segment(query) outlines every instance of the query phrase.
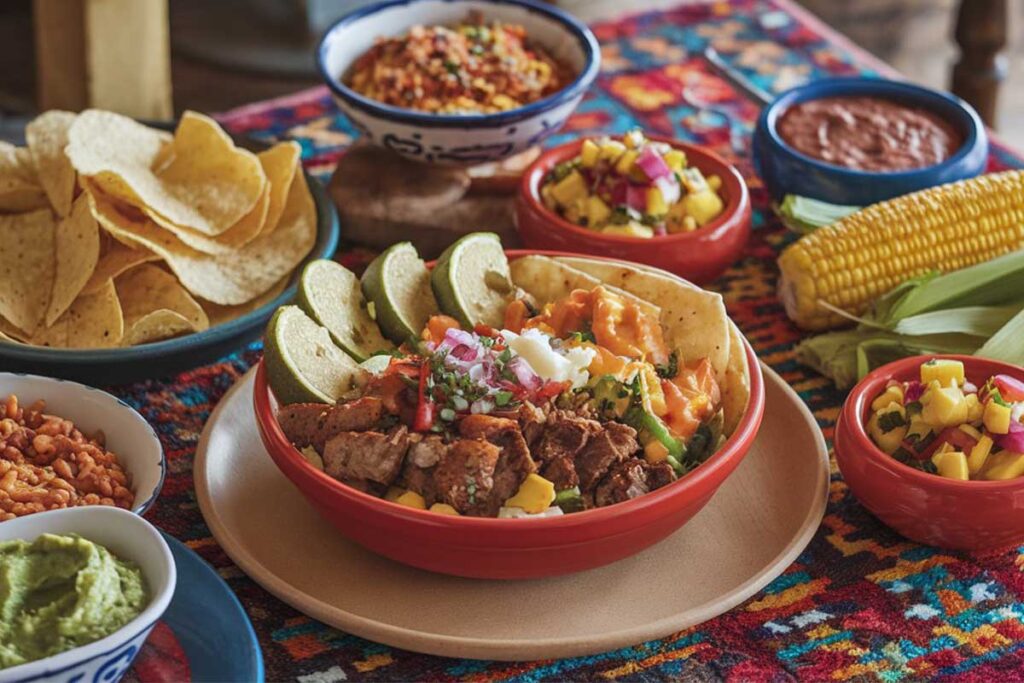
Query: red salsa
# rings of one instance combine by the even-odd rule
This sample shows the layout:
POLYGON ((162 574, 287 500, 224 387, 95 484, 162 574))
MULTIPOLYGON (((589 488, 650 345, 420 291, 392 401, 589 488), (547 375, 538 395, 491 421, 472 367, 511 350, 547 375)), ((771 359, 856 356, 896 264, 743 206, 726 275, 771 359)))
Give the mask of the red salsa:
POLYGON ((963 143, 962 137, 953 125, 932 111, 905 105, 891 100, 867 96, 822 98, 799 103, 785 110, 778 124, 778 132, 785 142, 799 152, 828 163, 857 170, 880 172, 904 171, 935 165, 950 157, 963 143))

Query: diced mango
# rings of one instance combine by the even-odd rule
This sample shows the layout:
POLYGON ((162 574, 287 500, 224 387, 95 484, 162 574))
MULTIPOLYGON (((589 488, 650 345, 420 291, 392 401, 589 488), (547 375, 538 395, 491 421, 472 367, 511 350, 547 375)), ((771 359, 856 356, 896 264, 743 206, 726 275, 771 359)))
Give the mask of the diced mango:
POLYGON ((581 146, 580 157, 581 166, 585 168, 593 168, 597 163, 599 159, 601 150, 596 143, 589 139, 585 139, 581 146))
POLYGON ((434 503, 429 509, 430 512, 446 515, 459 516, 458 511, 450 505, 443 503, 434 503))
POLYGON ((930 399, 922 410, 922 418, 934 428, 955 427, 967 421, 967 405, 965 397, 960 387, 945 387, 930 391, 930 399))
POLYGON ((593 194, 587 201, 587 208, 586 212, 588 220, 588 226, 592 227, 601 226, 607 221, 611 214, 611 210, 605 202, 599 197, 593 194))
POLYGON ((416 509, 425 510, 426 508, 425 500, 420 494, 413 491, 406 491, 393 501, 400 505, 416 509))
POLYGON ((920 368, 921 382, 927 385, 936 380, 942 387, 949 387, 953 381, 958 386, 963 385, 965 380, 964 367, 962 361, 943 359, 933 359, 922 364, 920 368))
POLYGON ((992 439, 987 435, 982 435, 975 446, 972 449, 967 459, 969 473, 972 475, 977 475, 985 465, 991 453, 994 443, 992 439))
POLYGON ((968 408, 968 422, 976 423, 982 421, 984 413, 984 404, 981 403, 976 393, 970 393, 965 396, 968 408))
POLYGON ((987 480, 1005 480, 1014 479, 1024 474, 1024 454, 1020 454, 1007 451, 1003 451, 989 456, 987 465, 982 474, 983 478, 987 480))
POLYGON ((686 191, 693 194, 706 191, 710 189, 705 178, 700 170, 695 167, 687 167, 678 174, 680 178, 681 183, 686 191))
POLYGON ((600 152, 600 160, 613 164, 625 153, 626 149, 625 145, 619 141, 609 140, 601 145, 600 152))
POLYGON ((673 149, 663 153, 663 159, 671 171, 677 173, 687 166, 687 158, 685 152, 677 149, 673 149))
POLYGON ((722 185, 722 180, 720 176, 716 175, 712 175, 707 178, 708 186, 713 190, 717 192, 721 187, 722 185))
POLYGON ((881 421, 882 416, 892 413, 897 413, 905 417, 905 413, 902 405, 894 402, 885 408, 873 414, 867 425, 869 433, 878 447, 885 452, 891 454, 895 452, 900 446, 907 433, 908 429, 906 424, 892 428, 887 431, 882 428, 881 421))
POLYGON ((912 441, 920 441, 932 433, 932 427, 918 415, 911 418, 909 427, 907 432, 905 438, 912 441))
POLYGON ((646 213, 652 216, 662 216, 667 214, 669 208, 659 187, 652 187, 647 190, 646 213))
POLYGON ((643 388, 643 394, 646 398, 647 405, 645 407, 649 408, 654 415, 663 416, 668 412, 665 396, 661 386, 661 383, 653 367, 649 364, 645 363, 641 372, 640 377, 643 388))
POLYGON ((622 154, 615 164, 615 171, 620 175, 625 176, 629 175, 639 154, 636 150, 629 150, 622 154))
POLYGON ((537 474, 531 472, 523 481, 516 494, 505 502, 505 507, 515 507, 523 509, 527 513, 534 514, 542 512, 548 508, 555 499, 555 488, 553 483, 537 474))
POLYGON ((982 433, 977 429, 973 426, 969 424, 962 424, 958 426, 958 429, 977 441, 981 439, 982 433))
POLYGON ((623 136, 623 140, 627 148, 634 150, 639 149, 641 145, 645 142, 645 138, 641 130, 637 129, 632 129, 623 136))
POLYGON ((898 385, 894 385, 889 387, 873 401, 871 407, 873 411, 878 411, 888 406, 889 404, 894 402, 902 404, 904 397, 904 393, 902 387, 898 385))
POLYGON ((998 404, 993 400, 989 400, 985 406, 983 416, 983 421, 986 429, 993 434, 1008 434, 1012 415, 1011 407, 998 404))
POLYGON ((939 475, 947 478, 967 481, 969 478, 969 471, 967 459, 964 453, 959 451, 947 451, 949 452, 936 453, 932 458, 932 462, 935 466, 939 475))
POLYGON ((666 460, 669 453, 667 447, 660 441, 656 439, 652 439, 648 443, 644 445, 644 457, 647 462, 651 464, 655 464, 666 460))
POLYGON ((544 184, 541 189, 541 197, 545 207, 551 210, 555 210, 559 204, 552 194, 552 184, 544 184))
POLYGON ((577 199, 586 198, 588 194, 588 190, 586 182, 582 175, 578 171, 574 170, 552 187, 551 194, 558 203, 565 207, 571 206, 577 199))
POLYGON ((602 229, 602 233, 644 238, 653 238, 654 234, 653 229, 649 227, 631 220, 627 225, 610 225, 602 229))
POLYGON ((724 204, 721 198, 709 188, 699 192, 689 193, 682 199, 687 215, 692 216, 700 227, 709 223, 720 215, 724 208, 724 204))
POLYGON ((405 493, 406 493, 406 489, 401 488, 392 486, 393 487, 389 487, 384 496, 385 500, 392 502, 396 502, 399 497, 405 493))

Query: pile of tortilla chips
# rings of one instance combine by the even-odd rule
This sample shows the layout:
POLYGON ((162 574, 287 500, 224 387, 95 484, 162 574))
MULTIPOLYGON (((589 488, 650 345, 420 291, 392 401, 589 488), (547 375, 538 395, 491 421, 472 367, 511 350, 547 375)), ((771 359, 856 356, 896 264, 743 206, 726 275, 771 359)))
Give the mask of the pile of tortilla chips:
POLYGON ((300 148, 295 142, 282 142, 256 155, 237 147, 213 119, 189 111, 184 114, 173 136, 112 112, 88 110, 78 114, 49 110, 26 127, 27 148, 18 148, 0 141, 0 340, 64 348, 100 348, 136 345, 200 331, 258 308, 281 292, 296 268, 316 243, 317 221, 315 205, 300 166, 300 148))

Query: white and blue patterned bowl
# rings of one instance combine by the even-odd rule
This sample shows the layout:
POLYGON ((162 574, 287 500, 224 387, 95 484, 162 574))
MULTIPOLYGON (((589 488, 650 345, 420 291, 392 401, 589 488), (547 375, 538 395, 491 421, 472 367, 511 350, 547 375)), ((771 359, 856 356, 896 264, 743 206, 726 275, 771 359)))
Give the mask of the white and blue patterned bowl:
POLYGON ((152 427, 134 408, 117 398, 101 390, 71 381, 33 375, 0 372, 0 403, 10 394, 16 395, 20 405, 27 407, 40 398, 46 402, 46 412, 72 421, 78 429, 87 435, 100 431, 104 434, 107 449, 117 455, 119 462, 131 478, 131 488, 136 498, 131 512, 141 515, 145 513, 159 495, 166 473, 166 460, 160 441, 152 427))
POLYGON ((410 159, 434 164, 460 166, 501 160, 535 146, 562 127, 596 77, 600 67, 600 51, 594 34, 582 23, 563 11, 531 0, 385 0, 347 14, 326 31, 315 54, 321 74, 341 110, 369 142, 394 151, 410 159), (561 90, 545 98, 516 109, 492 114, 441 115, 391 106, 360 95, 341 81, 352 63, 372 46, 377 38, 401 35, 415 25, 451 25, 464 20, 470 11, 480 11, 485 19, 523 25, 529 38, 577 74, 575 79, 561 90))
POLYGON ((120 629, 100 640, 44 659, 0 670, 0 683, 26 683, 40 681, 50 681, 62 683, 115 683, 127 672, 154 625, 168 607, 176 585, 176 569, 168 546, 158 531, 141 517, 125 510, 99 506, 63 509, 31 515, 0 523, 0 542, 19 539, 32 540, 44 533, 65 534, 74 533, 106 547, 120 558, 133 561, 140 567, 150 593, 150 602, 138 616, 120 629))

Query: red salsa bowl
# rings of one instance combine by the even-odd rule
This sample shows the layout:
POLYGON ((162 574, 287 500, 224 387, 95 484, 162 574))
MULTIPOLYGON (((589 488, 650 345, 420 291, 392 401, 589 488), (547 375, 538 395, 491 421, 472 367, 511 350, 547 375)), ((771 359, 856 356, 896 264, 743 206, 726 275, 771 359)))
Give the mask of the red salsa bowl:
POLYGON ((662 142, 685 153, 689 164, 701 170, 705 176, 718 175, 722 180, 721 194, 725 203, 722 213, 710 223, 693 231, 646 238, 604 234, 573 223, 547 208, 541 200, 540 189, 545 178, 554 167, 579 155, 583 139, 547 150, 523 174, 516 200, 516 224, 524 246, 530 249, 555 250, 609 257, 649 265, 671 272, 697 284, 707 283, 717 277, 740 257, 749 238, 751 227, 751 207, 748 188, 738 170, 719 156, 701 147, 669 138, 647 135, 648 140, 662 142))
POLYGON ((908 381, 918 379, 920 364, 933 358, 963 361, 966 378, 980 387, 992 375, 1005 374, 1024 381, 1024 368, 973 356, 949 355, 907 357, 883 366, 870 373, 852 390, 843 407, 835 430, 834 443, 837 463, 847 485, 862 505, 884 523, 907 538, 924 544, 958 550, 981 550, 1018 544, 1024 541, 1024 478, 1001 481, 965 481, 950 479, 905 465, 876 446, 865 429, 873 400, 883 392, 889 380, 908 381))
MULTIPOLYGON (((750 450, 763 418, 765 397, 761 369, 751 346, 739 333, 733 338, 742 340, 749 370, 750 398, 740 422, 723 446, 702 464, 673 483, 633 499, 605 507, 544 519, 509 519, 443 515, 404 506, 354 489, 310 465, 285 435, 276 418, 277 402, 267 381, 265 364, 261 361, 256 374, 253 399, 258 429, 263 443, 274 462, 316 510, 344 536, 383 556, 415 567, 458 576, 494 579, 520 579, 553 576, 594 568, 628 557, 659 541, 684 525, 705 505, 750 450)), ((536 252, 510 251, 509 258, 536 252)))

